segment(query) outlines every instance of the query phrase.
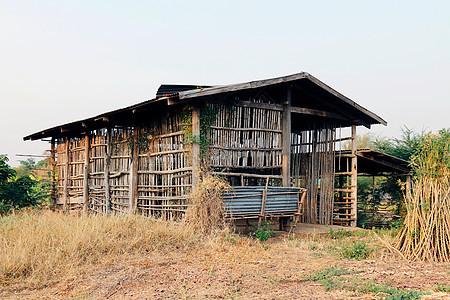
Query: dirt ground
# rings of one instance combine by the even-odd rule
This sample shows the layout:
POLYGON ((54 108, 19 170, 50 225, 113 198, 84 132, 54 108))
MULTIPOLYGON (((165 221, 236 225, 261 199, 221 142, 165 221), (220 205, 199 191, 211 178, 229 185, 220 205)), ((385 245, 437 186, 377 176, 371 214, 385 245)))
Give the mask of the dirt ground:
POLYGON ((450 264, 411 263, 403 261, 386 251, 379 252, 376 257, 362 260, 344 259, 327 250, 331 242, 321 237, 301 234, 291 235, 284 233, 263 243, 249 238, 235 238, 231 236, 224 241, 211 243, 211 248, 179 253, 153 252, 143 259, 132 258, 117 261, 109 265, 97 266, 75 276, 56 279, 55 284, 37 289, 18 288, 11 286, 1 288, 0 297, 16 299, 68 299, 231 299, 381 299, 380 295, 341 289, 333 289, 326 291, 324 286, 318 282, 305 279, 317 271, 332 266, 352 271, 362 271, 352 276, 360 280, 373 280, 378 284, 387 284, 402 290, 420 290, 429 293, 422 298, 429 299, 450 299, 450 293, 436 291, 438 285, 450 285, 450 264))

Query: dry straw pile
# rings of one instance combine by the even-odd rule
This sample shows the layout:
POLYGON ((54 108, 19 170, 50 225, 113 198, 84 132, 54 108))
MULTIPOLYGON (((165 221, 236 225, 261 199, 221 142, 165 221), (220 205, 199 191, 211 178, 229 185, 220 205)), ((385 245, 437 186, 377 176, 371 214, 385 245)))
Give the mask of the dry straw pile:
POLYGON ((416 175, 412 183, 411 188, 406 190, 407 195, 406 202, 407 213, 402 231, 399 234, 394 241, 394 245, 408 260, 417 260, 435 262, 450 262, 450 130, 441 130, 438 135, 427 135, 423 142, 420 152, 413 158, 413 162, 416 175))
POLYGON ((230 186, 226 181, 219 177, 205 173, 196 189, 190 199, 190 203, 183 221, 186 224, 196 232, 205 233, 210 233, 216 230, 222 230, 227 228, 229 224, 225 221, 225 208, 223 200, 223 194, 230 186))

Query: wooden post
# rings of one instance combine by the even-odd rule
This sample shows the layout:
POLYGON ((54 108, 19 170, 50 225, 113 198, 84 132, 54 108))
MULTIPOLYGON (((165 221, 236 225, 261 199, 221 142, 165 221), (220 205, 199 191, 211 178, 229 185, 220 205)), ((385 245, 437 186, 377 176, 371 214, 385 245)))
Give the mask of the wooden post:
POLYGON ((200 146, 199 142, 200 134, 200 110, 198 106, 194 106, 192 113, 192 134, 194 139, 192 145, 192 187, 194 191, 199 181, 200 163, 200 146))
POLYGON ((53 137, 51 140, 51 145, 50 160, 49 164, 50 170, 51 189, 50 208, 51 210, 55 210, 57 201, 56 179, 56 159, 55 140, 53 137))
POLYGON ((110 167, 111 151, 111 128, 108 126, 107 130, 106 141, 105 159, 104 164, 104 177, 105 199, 106 211, 108 214, 111 210, 111 203, 110 188, 109 171, 110 167))
POLYGON ((129 195, 129 209, 130 213, 135 213, 137 209, 137 203, 138 191, 137 187, 138 175, 138 158, 139 160, 138 151, 138 138, 139 130, 135 124, 133 135, 133 146, 131 158, 130 169, 129 195))
POLYGON ((89 208, 89 174, 90 152, 90 139, 88 134, 85 135, 84 152, 84 165, 83 186, 83 212, 86 214, 89 208))
POLYGON ((262 218, 265 217, 265 210, 266 206, 267 194, 268 186, 270 177, 268 176, 267 176, 265 188, 263 191, 262 198, 261 207, 258 224, 258 228, 259 228, 262 221, 262 218))
POLYGON ((290 187, 290 178, 291 156, 291 88, 287 88, 286 99, 284 103, 284 107, 282 115, 282 186, 290 187))
POLYGON ((351 218, 354 218, 351 222, 351 226, 356 227, 357 225, 357 159, 356 130, 356 125, 352 125, 351 129, 352 137, 352 147, 351 170, 351 197, 353 201, 352 206, 352 213, 351 218))
POLYGON ((65 172, 63 187, 63 210, 65 213, 68 209, 68 200, 69 202, 68 195, 68 186, 70 174, 70 163, 69 165, 70 160, 70 156, 69 147, 70 143, 69 142, 69 138, 67 138, 65 142, 65 159, 64 174, 65 172))

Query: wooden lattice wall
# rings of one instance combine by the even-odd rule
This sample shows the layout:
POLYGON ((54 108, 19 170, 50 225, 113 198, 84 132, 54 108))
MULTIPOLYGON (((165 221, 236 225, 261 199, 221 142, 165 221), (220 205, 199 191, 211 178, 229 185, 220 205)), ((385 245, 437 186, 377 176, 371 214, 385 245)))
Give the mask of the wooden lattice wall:
MULTIPOLYGON (((113 212, 120 213, 135 211, 143 215, 173 219, 179 218, 188 206, 188 199, 192 191, 197 170, 193 154, 199 142, 187 141, 186 131, 194 132, 194 123, 187 123, 186 109, 179 112, 166 113, 156 118, 149 118, 132 126, 116 126, 88 131, 85 136, 56 140, 57 175, 57 203, 63 205, 65 209, 81 206, 99 213, 113 212)), ((335 189, 335 146, 337 139, 334 125, 326 123, 308 130, 292 132, 289 126, 288 152, 286 148, 284 109, 247 101, 237 105, 210 103, 207 107, 214 117, 209 125, 208 153, 203 160, 210 171, 226 176, 233 185, 277 185, 303 187, 308 190, 302 218, 302 222, 326 224, 353 224, 356 217, 356 166, 347 172, 353 181, 345 186, 353 195, 343 197, 335 204, 334 198, 343 188, 335 189), (282 173, 286 153, 290 153, 288 177, 282 173)), ((191 111, 200 112, 198 107, 191 111)))
POLYGON ((324 124, 323 126, 309 130, 292 133, 291 138, 291 172, 295 186, 301 186, 307 189, 306 201, 302 218, 302 221, 308 223, 333 224, 334 190, 335 133, 334 125, 324 124))
POLYGON ((57 203, 63 205, 65 209, 83 206, 87 209, 100 213, 112 211, 118 213, 124 213, 134 210, 142 214, 170 218, 176 218, 187 208, 187 199, 192 189, 192 168, 189 156, 189 149, 185 146, 182 113, 167 114, 159 119, 149 121, 133 127, 122 127, 118 126, 90 131, 83 137, 56 140, 57 178, 57 203))
POLYGON ((192 162, 189 158, 189 147, 186 146, 183 127, 190 125, 183 123, 183 114, 179 113, 167 117, 150 122, 144 128, 139 131, 139 139, 147 141, 138 148, 138 180, 137 184, 138 192, 138 200, 137 205, 139 212, 145 215, 159 216, 163 216, 167 218, 178 218, 187 206, 187 200, 192 188, 192 162))
POLYGON ((242 180, 241 185, 245 185, 244 180, 246 181, 250 178, 255 180, 259 178, 261 182, 267 177, 278 179, 280 178, 282 142, 281 112, 262 108, 213 104, 211 109, 217 114, 211 126, 210 135, 210 144, 209 163, 211 168, 221 174, 228 176, 237 176, 242 175, 242 180))

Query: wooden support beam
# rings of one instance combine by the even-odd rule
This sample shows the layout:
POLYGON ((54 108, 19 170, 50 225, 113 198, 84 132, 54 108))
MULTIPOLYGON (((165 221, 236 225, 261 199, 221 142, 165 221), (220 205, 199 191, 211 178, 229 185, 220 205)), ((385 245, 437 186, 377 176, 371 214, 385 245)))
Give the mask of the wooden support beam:
POLYGON ((107 213, 111 211, 111 204, 110 185, 110 181, 109 174, 111 155, 111 127, 107 127, 106 141, 106 145, 104 161, 104 177, 105 197, 106 211, 107 213))
POLYGON ((291 156, 291 88, 289 87, 286 92, 286 98, 284 103, 284 107, 282 115, 282 186, 290 187, 290 178, 291 156))
POLYGON ((139 160, 138 151, 138 139, 139 129, 135 125, 133 135, 133 146, 130 167, 131 165, 130 172, 129 195, 129 209, 130 213, 135 213, 137 209, 138 187, 138 158, 139 160))
POLYGON ((357 159, 356 154, 357 150, 356 139, 356 125, 352 125, 351 129, 352 137, 352 149, 351 149, 353 157, 351 159, 351 196, 354 200, 353 199, 352 209, 352 213, 354 216, 354 220, 351 221, 351 226, 356 227, 357 225, 357 159))
POLYGON ((267 176, 265 188, 263 191, 261 205, 260 215, 259 216, 258 227, 260 227, 262 220, 265 216, 265 212, 267 196, 267 193, 269 181, 270 178, 268 177, 267 176))
POLYGON ((313 109, 296 107, 292 107, 291 110, 292 113, 307 115, 317 116, 321 117, 334 119, 339 120, 349 121, 349 119, 344 117, 343 115, 337 113, 313 109))
POLYGON ((90 155, 90 140, 89 135, 85 134, 84 147, 84 166, 83 187, 83 209, 84 213, 87 213, 89 206, 89 167, 90 159, 89 161, 90 155))
POLYGON ((52 138, 51 143, 50 160, 49 164, 51 175, 51 190, 50 205, 50 209, 53 210, 56 208, 57 197, 56 180, 56 155, 55 144, 55 140, 56 139, 52 138))
POLYGON ((192 143, 192 180, 193 189, 194 191, 199 181, 200 163, 200 146, 199 142, 200 136, 200 109, 198 106, 194 106, 192 113, 192 135, 194 139, 192 143))
POLYGON ((70 160, 69 145, 69 140, 68 137, 65 141, 65 158, 64 173, 65 173, 63 185, 63 210, 66 212, 68 208, 68 203, 69 199, 68 192, 68 183, 70 175, 70 160))
MULTIPOLYGON (((300 107, 291 107, 291 113, 298 114, 308 115, 321 117, 334 119, 337 120, 351 121, 350 119, 338 113, 313 109, 300 107)), ((256 108, 260 108, 269 110, 278 111, 284 111, 284 106, 279 104, 265 103, 260 103, 248 101, 240 101, 236 103, 236 106, 256 108)))

